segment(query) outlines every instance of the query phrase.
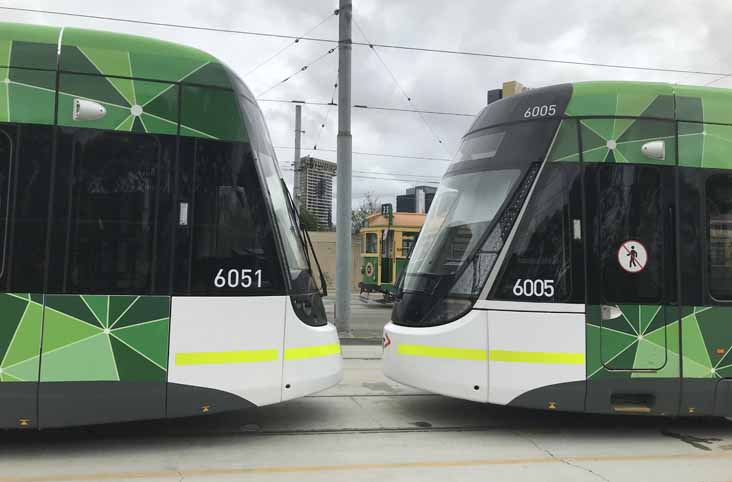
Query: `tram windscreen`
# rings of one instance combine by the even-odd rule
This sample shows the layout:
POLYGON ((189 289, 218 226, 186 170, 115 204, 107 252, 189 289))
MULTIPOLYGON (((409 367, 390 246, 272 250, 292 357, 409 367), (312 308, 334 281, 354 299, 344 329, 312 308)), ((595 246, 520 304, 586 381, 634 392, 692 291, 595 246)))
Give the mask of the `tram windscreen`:
POLYGON ((433 202, 407 269, 404 284, 404 290, 419 291, 424 290, 423 281, 427 278, 454 274, 476 247, 520 177, 521 169, 502 169, 471 173, 459 174, 446 179, 440 187, 433 202))
POLYGON ((292 290, 296 292, 312 291, 317 289, 299 232, 299 227, 292 212, 281 180, 282 176, 277 163, 269 134, 260 109, 246 94, 246 87, 239 80, 241 105, 246 114, 246 120, 249 130, 250 140, 257 154, 258 163, 263 175, 273 208, 273 212, 282 243, 291 281, 292 290))
POLYGON ((401 301, 395 305, 392 317, 395 323, 413 326, 430 326, 447 322, 470 309, 480 293, 526 198, 559 122, 542 120, 516 123, 480 129, 466 136, 439 187, 407 267, 400 287, 401 301))

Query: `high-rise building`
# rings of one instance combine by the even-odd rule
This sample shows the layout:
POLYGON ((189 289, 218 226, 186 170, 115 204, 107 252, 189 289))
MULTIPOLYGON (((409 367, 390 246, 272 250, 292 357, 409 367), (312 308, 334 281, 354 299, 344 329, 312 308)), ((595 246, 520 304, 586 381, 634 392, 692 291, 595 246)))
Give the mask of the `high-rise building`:
POLYGON ((415 186, 415 187, 407 189, 405 194, 397 196, 397 212, 427 213, 428 212, 434 198, 437 188, 432 186, 415 186))
POLYGON ((294 193, 295 201, 299 207, 305 207, 311 214, 315 216, 321 229, 329 229, 332 225, 332 210, 333 178, 336 174, 336 163, 307 156, 301 158, 295 168, 294 193))

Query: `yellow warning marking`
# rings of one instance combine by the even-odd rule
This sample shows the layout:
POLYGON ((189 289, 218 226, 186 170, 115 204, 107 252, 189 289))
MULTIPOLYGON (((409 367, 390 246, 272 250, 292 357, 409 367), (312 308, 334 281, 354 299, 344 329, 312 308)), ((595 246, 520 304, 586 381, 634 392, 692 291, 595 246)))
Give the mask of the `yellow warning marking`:
POLYGON ((204 365, 227 364, 274 361, 278 360, 278 351, 275 349, 262 349, 260 350, 247 350, 214 352, 202 352, 176 353, 175 358, 175 364, 180 366, 191 365, 204 365))
POLYGON ((492 350, 444 347, 422 345, 398 344, 398 353, 402 355, 465 360, 473 360, 482 361, 486 360, 503 362, 550 364, 585 364, 585 358, 583 353, 540 352, 497 350, 492 350))
POLYGON ((585 357, 583 353, 538 352, 499 350, 490 350, 489 361, 526 363, 549 364, 579 364, 583 365, 585 362, 585 357))
POLYGON ((630 462, 648 462, 683 459, 696 460, 716 460, 732 458, 732 452, 696 453, 689 453, 636 455, 582 456, 514 458, 492 459, 427 461, 413 462, 371 463, 340 465, 306 466, 251 467, 197 469, 138 471, 93 473, 81 474, 64 474, 25 476, 0 476, 0 482, 79 482, 109 480, 148 479, 175 479, 199 477, 228 476, 252 474, 307 473, 385 469, 399 470, 404 469, 447 468, 541 464, 560 464, 568 462, 593 462, 597 463, 630 462))
POLYGON ((450 347, 441 347, 424 345, 402 344, 398 344, 398 353, 402 355, 417 356, 439 358, 470 360, 487 360, 487 350, 483 349, 454 348, 450 347))
POLYGON ((332 355, 336 355, 341 353, 340 344, 335 343, 333 344, 321 345, 317 346, 292 348, 285 348, 285 360, 294 360, 311 358, 322 357, 332 355))

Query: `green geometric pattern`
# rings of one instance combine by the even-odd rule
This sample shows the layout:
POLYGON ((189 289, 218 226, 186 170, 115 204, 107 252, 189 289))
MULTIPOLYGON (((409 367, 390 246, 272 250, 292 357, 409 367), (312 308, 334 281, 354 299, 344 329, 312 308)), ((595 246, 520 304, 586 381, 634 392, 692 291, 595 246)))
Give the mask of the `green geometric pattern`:
MULTIPOLYGON (((21 382, 28 381, 35 383, 38 379, 43 310, 42 305, 33 300, 30 294, 15 294, 5 293, 0 295, 0 312, 2 316, 0 324, 0 382, 21 382)), ((33 295, 33 299, 42 301, 42 297, 33 295)))
POLYGON ((679 122, 679 162, 681 166, 701 168, 724 168, 728 169, 732 167, 732 161, 729 154, 732 147, 732 126, 723 125, 679 122))
POLYGON ((732 377, 732 357, 730 353, 732 349, 732 331, 729 326, 732 308, 724 307, 684 307, 682 322, 684 355, 683 360, 684 378, 721 378, 732 377))
POLYGON ((0 293, 0 311, 2 315, 0 327, 0 382, 35 382, 40 381, 166 381, 167 371, 170 297, 159 296, 46 295, 44 308, 44 297, 40 295, 0 293))
POLYGON ((620 316, 610 320, 601 319, 599 306, 588 306, 586 332, 587 354, 587 379, 608 378, 621 378, 650 376, 655 377, 678 377, 678 321, 664 324, 664 307, 656 305, 615 305, 620 311, 620 316), (612 370, 655 370, 652 372, 617 372, 612 370))
MULTIPOLYGON (((732 330, 728 327, 732 316, 732 307, 683 307, 681 320, 683 355, 679 349, 679 319, 673 319, 663 326, 662 307, 650 305, 617 305, 623 315, 614 320, 600 322, 599 306, 588 306, 586 331, 587 353, 587 379, 616 378, 671 378, 679 376, 679 364, 681 359, 684 378, 732 378, 732 330), (654 371, 640 372, 618 371, 616 370, 643 369, 654 371)), ((667 316, 677 314, 677 307, 666 307, 667 316)))
POLYGON ((579 150, 577 136, 577 121, 573 119, 571 120, 566 119, 561 121, 555 138, 549 152, 547 159, 550 162, 580 162, 579 150))
MULTIPOLYGON (((669 84, 640 82, 585 82, 573 84, 572 96, 565 112, 565 116, 578 117, 588 116, 603 117, 619 116, 624 117, 637 117, 643 115, 656 118, 673 120, 675 116, 674 95, 674 87, 669 84)), ((617 130, 623 130, 622 124, 617 130)), ((604 134, 609 135, 607 129, 604 134)))
POLYGON ((165 381, 167 370, 169 315, 170 297, 161 296, 50 295, 46 295, 46 300, 42 347, 41 382, 75 381, 165 381))
POLYGON ((213 57, 195 49, 153 39, 103 32, 75 29, 64 29, 60 59, 56 53, 59 30, 0 23, 0 122, 53 124, 57 62, 62 72, 59 90, 58 125, 175 135, 180 127, 180 135, 234 141, 248 141, 237 96, 232 89, 231 77, 224 66, 213 57), (74 98, 86 99, 102 104, 108 112, 104 117, 95 121, 74 121, 72 117, 74 98), (179 103, 179 91, 183 92, 183 100, 179 103))
POLYGON ((580 162, 577 138, 577 122, 579 122, 582 145, 582 159, 586 162, 597 162, 675 165, 675 128, 671 122, 637 118, 639 117, 673 117, 674 95, 659 95, 652 91, 641 91, 631 96, 622 90, 591 94, 582 90, 587 88, 586 84, 576 84, 575 90, 579 89, 580 93, 574 92, 567 110, 567 115, 575 115, 594 107, 596 116, 600 112, 608 118, 562 120, 548 158, 551 162, 580 162), (656 160, 643 155, 641 149, 644 144, 656 140, 664 140, 666 143, 665 160, 656 160), (626 115, 636 117, 629 119, 618 117, 626 115))

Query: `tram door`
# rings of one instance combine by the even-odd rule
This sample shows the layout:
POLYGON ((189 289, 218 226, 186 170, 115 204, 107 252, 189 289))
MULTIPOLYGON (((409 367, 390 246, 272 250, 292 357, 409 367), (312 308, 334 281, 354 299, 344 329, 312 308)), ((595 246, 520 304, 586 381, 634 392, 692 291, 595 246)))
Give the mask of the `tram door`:
POLYGON ((676 291, 676 264, 674 242, 674 167, 649 165, 606 163, 585 165, 586 240, 588 248, 587 358, 587 410, 600 412, 673 413, 677 408, 679 389, 679 369, 676 291))
POLYGON ((394 231, 390 230, 385 230, 383 236, 381 247, 381 276, 380 283, 392 283, 392 268, 394 253, 394 231))

